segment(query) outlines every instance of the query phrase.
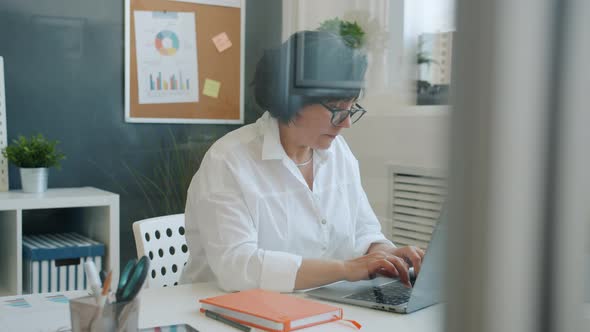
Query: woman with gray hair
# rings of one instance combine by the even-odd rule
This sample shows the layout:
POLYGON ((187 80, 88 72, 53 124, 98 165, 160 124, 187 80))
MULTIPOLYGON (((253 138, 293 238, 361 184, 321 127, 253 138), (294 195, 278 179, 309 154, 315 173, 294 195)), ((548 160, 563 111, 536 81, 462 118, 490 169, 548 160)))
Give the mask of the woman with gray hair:
POLYGON ((258 104, 267 111, 258 121, 229 133, 217 141, 206 154, 189 187, 186 205, 186 236, 190 251, 190 258, 181 278, 184 283, 216 280, 225 291, 261 288, 285 292, 319 286, 341 280, 355 281, 371 278, 378 274, 399 278, 410 288, 409 266, 419 271, 424 252, 415 246, 398 248, 382 234, 379 222, 370 205, 361 184, 358 163, 340 133, 362 117, 365 111, 357 102, 362 90, 367 61, 362 50, 350 48, 341 37, 327 32, 306 31, 296 33, 278 48, 266 52, 257 65, 254 81, 254 95, 258 104))

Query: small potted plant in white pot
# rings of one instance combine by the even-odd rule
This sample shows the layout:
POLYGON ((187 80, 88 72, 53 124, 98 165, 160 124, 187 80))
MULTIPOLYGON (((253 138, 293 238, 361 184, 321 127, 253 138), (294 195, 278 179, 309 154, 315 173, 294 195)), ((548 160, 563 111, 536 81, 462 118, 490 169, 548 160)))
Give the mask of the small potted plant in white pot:
POLYGON ((60 168, 60 160, 65 158, 64 154, 57 150, 56 145, 60 142, 46 140, 41 133, 28 138, 21 136, 16 139, 2 151, 3 156, 11 163, 20 168, 21 181, 24 192, 33 193, 43 192, 47 190, 48 174, 48 168, 53 167, 60 168))

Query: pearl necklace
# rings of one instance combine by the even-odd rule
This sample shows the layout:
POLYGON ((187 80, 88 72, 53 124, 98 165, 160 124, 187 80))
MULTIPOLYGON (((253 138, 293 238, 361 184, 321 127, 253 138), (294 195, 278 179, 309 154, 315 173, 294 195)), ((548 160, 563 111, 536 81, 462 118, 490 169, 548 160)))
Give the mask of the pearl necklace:
POLYGON ((301 163, 296 163, 294 164, 298 167, 303 167, 309 164, 313 159, 313 149, 312 152, 311 156, 308 160, 301 163))

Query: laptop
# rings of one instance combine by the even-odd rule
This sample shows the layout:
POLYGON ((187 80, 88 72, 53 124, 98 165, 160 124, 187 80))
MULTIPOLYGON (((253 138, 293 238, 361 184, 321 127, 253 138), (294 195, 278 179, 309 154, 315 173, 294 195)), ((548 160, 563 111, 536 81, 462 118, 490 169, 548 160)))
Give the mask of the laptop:
POLYGON ((443 301, 442 294, 443 275, 445 272, 443 266, 445 259, 445 245, 447 237, 447 215, 446 210, 443 206, 439 219, 433 233, 418 276, 411 279, 412 288, 407 288, 397 279, 378 277, 374 279, 354 282, 341 281, 307 291, 306 294, 316 298, 361 306, 398 313, 410 313, 443 301))

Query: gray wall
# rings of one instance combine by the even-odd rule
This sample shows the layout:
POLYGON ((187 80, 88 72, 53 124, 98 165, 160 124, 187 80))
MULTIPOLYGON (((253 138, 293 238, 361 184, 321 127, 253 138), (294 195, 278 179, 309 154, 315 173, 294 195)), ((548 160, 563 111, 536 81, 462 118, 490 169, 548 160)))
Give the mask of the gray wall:
MULTIPOLYGON (((131 228, 132 221, 158 215, 182 212, 188 182, 197 169, 202 155, 214 141, 228 132, 239 127, 234 125, 132 124, 124 123, 124 1, 59 0, 47 1, 23 0, 0 0, 0 54, 5 59, 5 72, 8 138, 9 142, 19 135, 44 134, 47 138, 61 141, 59 147, 67 156, 60 170, 50 170, 49 187, 68 187, 93 186, 120 194, 120 235, 122 264, 136 253, 131 228)), ((247 88, 262 50, 280 41, 281 1, 265 0, 249 0, 247 8, 245 83, 247 88)), ((260 114, 246 87, 246 123, 254 122, 260 114)), ((10 166, 10 189, 19 189, 21 185, 17 168, 10 166)), ((60 213, 49 211, 39 211, 37 218, 58 223, 60 213)))

